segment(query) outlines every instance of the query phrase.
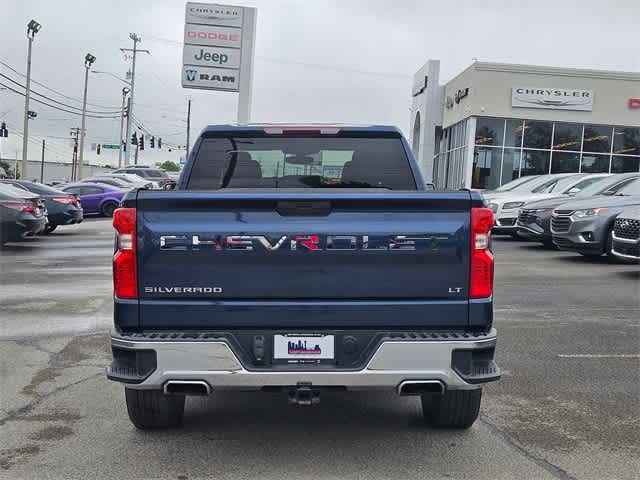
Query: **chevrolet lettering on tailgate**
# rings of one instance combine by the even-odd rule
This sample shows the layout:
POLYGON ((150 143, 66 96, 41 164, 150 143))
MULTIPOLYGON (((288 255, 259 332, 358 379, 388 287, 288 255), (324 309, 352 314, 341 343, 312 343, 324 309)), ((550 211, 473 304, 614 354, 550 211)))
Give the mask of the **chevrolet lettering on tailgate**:
POLYGON ((301 235, 284 235, 272 237, 264 235, 216 235, 205 237, 197 235, 160 235, 159 244, 161 250, 181 250, 210 245, 215 251, 228 250, 255 251, 257 247, 266 251, 287 250, 335 251, 343 250, 380 251, 415 251, 421 249, 437 249, 439 241, 449 237, 429 235, 330 235, 305 234, 301 235))

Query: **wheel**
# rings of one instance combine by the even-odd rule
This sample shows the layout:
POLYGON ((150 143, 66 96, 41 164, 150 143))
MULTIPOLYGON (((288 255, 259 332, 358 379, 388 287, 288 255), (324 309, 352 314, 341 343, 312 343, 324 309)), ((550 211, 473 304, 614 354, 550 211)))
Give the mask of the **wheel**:
POLYGON ((438 428, 445 428, 466 429, 472 426, 479 414, 479 410, 481 402, 482 389, 477 389, 473 390, 455 390, 446 392, 444 395, 423 395, 421 396, 424 419, 427 425, 438 428))
POLYGON ((58 225, 56 225, 48 224, 45 230, 46 235, 47 234, 51 233, 56 229, 58 225))
POLYGON ((157 429, 177 427, 181 425, 184 412, 185 396, 169 396, 165 395, 159 390, 136 390, 125 387, 125 396, 129 418, 136 428, 144 430, 147 429, 157 429))
POLYGON ((114 212, 118 205, 114 202, 106 202, 102 207, 102 212, 105 216, 110 217, 112 217, 114 212))

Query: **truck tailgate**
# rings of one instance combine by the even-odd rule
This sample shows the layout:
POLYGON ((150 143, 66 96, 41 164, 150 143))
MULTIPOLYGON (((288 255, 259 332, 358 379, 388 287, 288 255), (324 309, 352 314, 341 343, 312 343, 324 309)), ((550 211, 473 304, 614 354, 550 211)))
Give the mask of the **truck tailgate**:
POLYGON ((139 316, 142 328, 209 328, 254 327, 265 328, 294 327, 445 326, 466 326, 468 315, 470 194, 466 192, 439 193, 413 192, 325 191, 286 192, 270 190, 258 193, 236 190, 209 192, 178 191, 172 192, 140 191, 137 199, 139 316))

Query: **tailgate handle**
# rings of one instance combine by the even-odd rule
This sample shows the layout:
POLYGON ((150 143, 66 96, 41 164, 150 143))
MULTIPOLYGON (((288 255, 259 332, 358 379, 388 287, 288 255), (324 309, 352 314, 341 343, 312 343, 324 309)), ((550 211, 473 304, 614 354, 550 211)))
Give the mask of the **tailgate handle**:
POLYGON ((278 201, 276 209, 281 216, 328 216, 331 212, 331 201, 278 201))

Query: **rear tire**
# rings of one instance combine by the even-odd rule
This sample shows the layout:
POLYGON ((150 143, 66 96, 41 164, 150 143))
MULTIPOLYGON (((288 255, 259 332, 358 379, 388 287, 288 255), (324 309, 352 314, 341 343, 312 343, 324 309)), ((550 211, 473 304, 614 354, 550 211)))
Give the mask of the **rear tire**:
POLYGON ((482 389, 477 389, 473 390, 458 390, 448 391, 443 395, 423 395, 421 396, 424 419, 428 426, 439 428, 466 429, 472 426, 479 414, 482 393, 482 389))
POLYGON ((112 217, 114 212, 118 205, 114 202, 108 202, 103 205, 101 210, 102 210, 103 215, 107 216, 108 217, 112 217))
POLYGON ((165 395, 159 390, 136 390, 125 387, 125 396, 129 418, 136 428, 143 430, 152 429, 174 428, 180 426, 182 422, 184 412, 185 396, 169 396, 165 395))

